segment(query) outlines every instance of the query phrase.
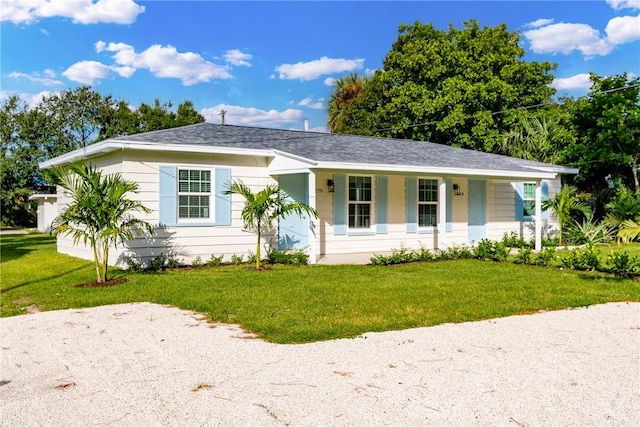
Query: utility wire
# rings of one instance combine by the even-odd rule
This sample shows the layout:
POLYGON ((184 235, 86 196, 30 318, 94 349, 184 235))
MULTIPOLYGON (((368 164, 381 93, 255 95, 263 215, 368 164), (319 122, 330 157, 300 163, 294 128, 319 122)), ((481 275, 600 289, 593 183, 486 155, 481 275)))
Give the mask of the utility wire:
MULTIPOLYGON (((493 116, 504 114, 508 112, 532 109, 547 105, 553 105, 552 101, 546 101, 541 103, 529 106, 515 108, 491 112, 490 115, 493 116)), ((611 93, 624 90, 640 87, 640 84, 636 84, 629 86, 615 88, 598 92, 576 98, 577 99, 585 98, 591 96, 611 93)), ((409 125, 405 128, 413 128, 426 126, 444 122, 444 120, 436 120, 427 122, 409 125)), ((474 118, 483 113, 477 113, 470 115, 462 117, 465 120, 474 118)), ((393 130, 392 126, 385 128, 374 129, 373 132, 393 130)))

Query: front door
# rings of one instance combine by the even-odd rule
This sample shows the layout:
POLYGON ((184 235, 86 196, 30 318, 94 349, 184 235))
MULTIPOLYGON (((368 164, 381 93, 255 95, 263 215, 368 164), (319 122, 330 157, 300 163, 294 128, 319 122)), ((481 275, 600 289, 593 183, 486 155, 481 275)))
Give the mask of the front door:
POLYGON ((468 180, 468 243, 476 243, 487 236, 485 228, 486 222, 486 180, 468 180))
MULTIPOLYGON (((307 214, 300 216, 292 214, 280 219, 278 225, 278 247, 280 250, 293 249, 305 249, 308 245, 308 237, 309 223, 307 214)), ((299 174, 279 175, 279 185, 293 200, 308 204, 308 174, 299 174)))

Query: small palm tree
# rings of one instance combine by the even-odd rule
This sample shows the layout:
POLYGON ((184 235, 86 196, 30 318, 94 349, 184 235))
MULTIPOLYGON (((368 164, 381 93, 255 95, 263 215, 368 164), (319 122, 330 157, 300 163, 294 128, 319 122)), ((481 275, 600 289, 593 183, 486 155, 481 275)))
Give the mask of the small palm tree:
POLYGON ((52 222, 52 234, 71 235, 76 245, 81 239, 86 246, 87 242, 92 249, 98 284, 108 281, 108 271, 109 249, 134 238, 134 234, 152 233, 152 227, 148 223, 132 216, 132 212, 152 212, 138 201, 127 199, 125 194, 138 191, 138 184, 124 180, 120 174, 115 174, 104 177, 95 167, 79 162, 73 162, 66 166, 56 166, 45 172, 48 181, 63 188, 71 194, 71 201, 61 214, 52 222))
POLYGON ((625 243, 636 240, 640 239, 640 221, 624 220, 620 225, 617 236, 619 240, 625 243))
POLYGON ((562 243, 562 233, 563 227, 571 221, 573 216, 577 212, 582 213, 585 217, 589 217, 591 214, 591 208, 585 203, 583 195, 578 194, 576 187, 571 185, 564 185, 558 193, 551 199, 545 199, 542 203, 542 210, 552 209, 559 222, 559 231, 558 233, 559 243, 562 243))
POLYGON ((240 181, 235 181, 230 184, 223 194, 237 194, 241 196, 245 199, 245 205, 241 214, 246 229, 256 231, 257 235, 256 254, 255 268, 260 270, 260 247, 262 230, 271 228, 274 220, 281 217, 285 217, 291 214, 301 215, 305 213, 317 218, 317 212, 312 208, 302 202, 290 201, 287 194, 277 185, 268 185, 259 192, 253 193, 250 188, 240 181))

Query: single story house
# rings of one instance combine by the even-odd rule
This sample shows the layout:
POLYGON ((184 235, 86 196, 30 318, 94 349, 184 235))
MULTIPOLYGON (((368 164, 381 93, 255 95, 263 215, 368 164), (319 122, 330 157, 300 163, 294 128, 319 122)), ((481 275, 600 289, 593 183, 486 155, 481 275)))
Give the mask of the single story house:
MULTIPOLYGON (((136 197, 153 212, 143 218, 156 227, 154 236, 136 239, 115 252, 114 263, 123 265, 132 254, 145 259, 170 252, 187 264, 199 256, 204 262, 212 255, 223 255, 227 261, 234 255, 246 255, 255 248, 255 234, 244 230, 240 214, 245 202, 240 196, 222 194, 230 180, 240 180, 255 190, 277 183, 294 199, 306 203, 318 211, 318 219, 293 216, 282 219, 272 234, 266 236, 263 244, 282 249, 306 249, 311 263, 321 262, 351 254, 389 253, 392 249, 424 247, 430 249, 473 244, 484 238, 500 240, 504 234, 514 232, 526 238, 535 238, 536 247, 540 249, 543 227, 558 227, 551 213, 541 211, 541 199, 554 196, 561 186, 561 174, 577 174, 576 169, 418 141, 202 123, 188 126, 108 139, 43 162, 41 168, 64 164, 80 157, 108 173, 119 173, 127 180, 138 182, 140 189, 136 197)), ((91 251, 81 246, 74 246, 71 238, 58 237, 58 251, 91 260, 91 251)), ((59 210, 65 208, 68 198, 60 188, 57 193, 59 210)))

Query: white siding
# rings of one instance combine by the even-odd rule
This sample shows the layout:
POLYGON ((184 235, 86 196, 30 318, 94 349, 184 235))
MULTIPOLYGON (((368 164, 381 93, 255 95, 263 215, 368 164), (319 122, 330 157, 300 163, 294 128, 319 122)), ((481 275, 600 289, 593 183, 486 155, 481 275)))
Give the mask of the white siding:
MULTIPOLYGON (((232 255, 248 255, 249 251, 255 252, 257 238, 255 233, 243 230, 241 215, 244 202, 240 196, 232 195, 232 226, 186 226, 158 228, 159 218, 158 205, 159 189, 159 166, 164 165, 174 165, 180 167, 220 167, 231 168, 232 180, 241 180, 255 191, 276 182, 266 174, 267 158, 262 158, 222 155, 212 155, 125 151, 118 154, 119 159, 112 155, 92 162, 102 168, 106 173, 121 172, 124 179, 140 183, 138 194, 128 196, 139 200, 153 212, 139 216, 155 227, 155 232, 152 238, 136 238, 125 246, 110 251, 110 265, 126 265, 127 259, 133 254, 143 259, 148 259, 161 254, 174 254, 178 259, 187 264, 200 255, 204 263, 213 255, 224 255, 224 260, 229 261, 232 255)), ((60 252, 86 259, 92 259, 91 251, 81 245, 74 246, 71 238, 58 238, 58 248, 60 252)), ((263 237, 262 248, 273 238, 273 234, 266 233, 263 237)), ((62 196, 59 200, 61 208, 67 201, 62 196)))
MULTIPOLYGON (((231 180, 241 180, 255 191, 277 182, 268 174, 269 158, 232 155, 170 153, 125 150, 114 154, 106 155, 92 161, 106 173, 120 172, 126 180, 139 182, 139 193, 134 196, 153 212, 141 217, 156 227, 153 238, 136 238, 125 246, 111 251, 110 264, 125 265, 131 253, 146 260, 161 254, 173 254, 184 263, 191 263, 198 255, 204 262, 214 255, 223 255, 225 261, 229 261, 232 255, 245 255, 255 250, 256 234, 243 229, 241 214, 244 202, 240 196, 232 196, 232 226, 186 226, 159 228, 159 167, 165 165, 189 168, 213 168, 220 167, 231 168, 231 180)), ((375 234, 376 212, 375 190, 376 180, 373 172, 372 232, 367 234, 349 232, 345 235, 334 235, 333 194, 328 191, 327 182, 335 177, 333 171, 320 171, 315 173, 315 202, 319 217, 313 224, 315 240, 310 236, 310 242, 315 242, 314 252, 319 256, 355 253, 386 253, 402 247, 416 249, 423 247, 430 249, 438 248, 438 233, 406 233, 405 175, 395 174, 388 175, 387 234, 375 234)), ((486 237, 499 241, 504 234, 513 231, 529 239, 533 230, 530 223, 515 221, 515 183, 487 180, 486 191, 486 237)), ((460 195, 452 194, 450 198, 452 205, 451 231, 446 233, 446 246, 468 244, 468 182, 467 178, 451 177, 452 182, 459 186, 460 195)), ((74 246, 70 237, 57 239, 59 252, 91 260, 91 251, 81 246, 74 246)), ((277 235, 267 233, 262 240, 262 249, 267 245, 277 246, 277 235)), ((549 194, 552 198, 560 187, 560 179, 549 182, 549 194)), ((60 190, 58 196, 58 212, 64 207, 68 200, 60 190)), ((557 221, 549 214, 551 226, 557 228, 557 221)), ((425 176, 423 178, 443 179, 449 177, 425 176)))

